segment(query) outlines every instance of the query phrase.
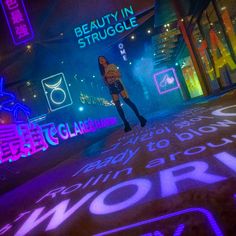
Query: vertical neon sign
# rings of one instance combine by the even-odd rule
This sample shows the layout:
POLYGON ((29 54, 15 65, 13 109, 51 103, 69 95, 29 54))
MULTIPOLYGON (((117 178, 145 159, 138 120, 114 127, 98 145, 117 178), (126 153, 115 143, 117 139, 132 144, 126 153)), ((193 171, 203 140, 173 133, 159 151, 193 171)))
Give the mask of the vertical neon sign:
POLYGON ((215 70, 217 78, 221 77, 220 76, 220 69, 226 65, 228 65, 232 71, 236 69, 236 65, 232 58, 230 53, 228 49, 225 47, 223 43, 216 34, 214 30, 211 29, 210 32, 210 37, 212 49, 212 54, 215 65, 215 70), (218 52, 216 51, 219 51, 221 55, 219 58, 218 53, 218 52))
POLYGON ((122 43, 121 42, 118 46, 118 47, 120 51, 120 53, 124 61, 125 61, 129 60, 127 59, 127 55, 126 51, 124 47, 124 44, 122 43))
POLYGON ((234 29, 234 27, 229 14, 228 10, 224 9, 222 12, 222 16, 223 22, 226 28, 226 31, 230 39, 231 43, 233 47, 234 53, 236 53, 236 35, 234 29))
POLYGON ((24 5, 23 0, 0 0, 7 22, 13 41, 15 45, 17 45, 25 43, 33 39, 34 35, 31 24, 30 23, 26 9, 24 5))

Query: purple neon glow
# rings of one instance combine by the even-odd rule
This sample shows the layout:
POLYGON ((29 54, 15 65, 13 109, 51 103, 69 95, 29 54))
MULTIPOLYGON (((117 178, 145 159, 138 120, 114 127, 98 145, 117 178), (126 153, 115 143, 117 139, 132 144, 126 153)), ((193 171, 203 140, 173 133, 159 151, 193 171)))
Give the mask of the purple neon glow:
POLYGON ((95 236, 99 236, 108 235, 114 233, 120 232, 126 230, 127 230, 141 226, 147 224, 151 223, 156 222, 185 214, 197 212, 203 214, 207 219, 212 229, 212 230, 216 236, 223 236, 223 234, 212 214, 211 212, 203 208, 190 208, 183 210, 165 215, 150 219, 139 222, 121 227, 94 235, 95 236))
POLYGON ((156 231, 153 233, 148 233, 140 235, 142 236, 154 236, 152 235, 157 236, 164 236, 160 231, 156 231))
MULTIPOLYGON (((14 25, 14 23, 10 21, 8 14, 11 12, 8 10, 3 2, 3 0, 0 0, 0 4, 2 5, 3 11, 8 25, 10 32, 11 35, 14 43, 16 45, 24 44, 30 41, 34 38, 34 34, 31 23, 30 22, 25 6, 23 0, 14 0, 16 1, 18 6, 21 6, 21 13, 26 21, 23 21, 22 24, 26 26, 29 33, 27 38, 23 40, 20 40, 19 37, 18 39, 14 33, 13 33, 16 28, 13 29, 14 25)), ((20 8, 18 7, 17 10, 19 10, 20 8)))
POLYGON ((89 209, 91 213, 98 215, 103 215, 108 214, 119 211, 123 209, 125 209, 133 205, 145 197, 150 190, 152 185, 150 181, 146 179, 133 179, 135 180, 130 180, 116 185, 108 189, 98 196, 91 204, 89 209), (134 185, 138 188, 137 189, 133 196, 126 200, 122 202, 114 204, 108 205, 105 203, 105 199, 116 190, 122 188, 126 186, 131 186, 129 185, 134 185))
MULTIPOLYGON (((32 123, 22 124, 9 124, 0 126, 0 164, 1 164, 7 161, 11 162, 16 161, 22 157, 27 157, 41 151, 46 151, 48 148, 48 144, 53 145, 51 146, 59 145, 59 137, 63 140, 77 136, 78 134, 82 135, 82 134, 94 132, 98 129, 109 127, 115 125, 117 122, 116 118, 111 117, 106 119, 94 120, 89 119, 85 121, 75 122, 76 126, 72 132, 70 129, 68 123, 62 123, 57 126, 53 123, 45 124, 41 126, 37 124, 32 123), (86 123, 91 125, 89 129, 84 129, 86 123), (103 124, 98 127, 96 122, 100 122, 103 124), (79 122, 82 125, 79 129, 79 122)), ((1 82, 0 84, 0 91, 1 89, 1 82)), ((1 90, 0 92, 0 98, 1 96, 1 90)), ((3 104, 0 104, 3 108, 3 104)))
POLYGON ((212 112, 212 115, 219 116, 223 116, 221 117, 226 116, 236 116, 236 113, 232 113, 224 112, 223 111, 228 109, 235 108, 236 106, 236 105, 231 105, 233 106, 229 106, 221 108, 212 112))
POLYGON ((177 228, 173 235, 174 236, 181 236, 185 228, 185 225, 184 224, 180 224, 177 228))
POLYGON ((233 156, 226 152, 223 152, 213 155, 220 161, 225 164, 225 165, 231 169, 236 172, 236 160, 235 156, 233 156))
POLYGON ((67 210, 68 206, 70 202, 70 198, 63 201, 56 206, 52 209, 42 215, 42 213, 45 208, 46 207, 41 207, 34 210, 18 231, 13 235, 18 236, 22 236, 27 234, 37 226, 47 219, 49 217, 52 215, 52 217, 48 225, 47 226, 46 231, 49 231, 55 229, 66 220, 73 214, 91 198, 96 192, 97 191, 93 191, 93 192, 87 194, 81 199, 77 202, 71 207, 67 210))
POLYGON ((34 154, 38 152, 47 150, 48 146, 43 136, 42 130, 41 130, 40 126, 33 124, 24 124, 18 125, 12 124, 14 125, 0 126, 0 164, 7 161, 11 162, 16 161, 22 157, 26 157, 34 154))
MULTIPOLYGON (((175 231, 173 235, 174 236, 181 236, 184 230, 185 226, 184 224, 180 224, 175 231)), ((153 236, 151 235, 158 236, 164 236, 160 231, 156 230, 154 231, 156 232, 152 233, 143 234, 140 236, 153 236)))
POLYGON ((4 80, 1 76, 0 79, 0 98, 4 98, 0 105, 0 111, 6 112, 11 114, 14 119, 14 122, 18 123, 22 123, 23 121, 24 120, 19 120, 18 114, 19 112, 23 112, 25 116, 26 120, 28 120, 30 115, 30 109, 26 106, 17 100, 16 96, 12 93, 10 93, 6 91, 4 91, 4 80))
POLYGON ((154 74, 154 81, 158 91, 160 95, 171 92, 172 91, 176 90, 180 88, 180 84, 174 68, 169 68, 171 69, 168 69, 158 72, 154 74), (177 84, 177 86, 167 90, 163 91, 162 92, 159 84, 157 80, 157 77, 162 74, 165 74, 171 71, 174 75, 174 77, 177 84))
POLYGON ((202 183, 211 184, 227 179, 223 176, 215 175, 205 172, 207 171, 209 167, 207 163, 202 161, 195 161, 183 164, 167 169, 160 171, 161 186, 162 192, 161 194, 163 198, 171 195, 176 194, 179 192, 176 183, 182 180, 189 179, 204 182, 202 183), (190 167, 194 169, 189 172, 183 173, 179 175, 174 175, 174 172, 183 169, 188 168, 190 167))

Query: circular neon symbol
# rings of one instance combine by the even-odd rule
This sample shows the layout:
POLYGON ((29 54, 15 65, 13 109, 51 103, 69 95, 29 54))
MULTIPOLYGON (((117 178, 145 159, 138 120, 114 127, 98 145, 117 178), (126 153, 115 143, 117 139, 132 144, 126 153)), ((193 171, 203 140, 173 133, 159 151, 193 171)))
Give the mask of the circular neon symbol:
POLYGON ((65 91, 61 88, 56 88, 52 90, 50 94, 50 98, 53 103, 57 105, 60 105, 64 103, 66 99, 66 95, 65 91), (54 94, 59 92, 63 94, 63 97, 59 100, 57 97, 57 102, 53 97, 53 96, 56 97, 56 95, 54 94))
POLYGON ((50 93, 50 98, 53 103, 57 105, 60 105, 64 103, 66 99, 66 93, 63 89, 59 87, 61 85, 62 81, 62 80, 61 78, 58 82, 52 85, 46 84, 44 85, 51 89, 53 90, 50 93), (62 94, 61 98, 58 98, 58 94, 56 97, 55 92, 56 94, 60 93, 62 94))

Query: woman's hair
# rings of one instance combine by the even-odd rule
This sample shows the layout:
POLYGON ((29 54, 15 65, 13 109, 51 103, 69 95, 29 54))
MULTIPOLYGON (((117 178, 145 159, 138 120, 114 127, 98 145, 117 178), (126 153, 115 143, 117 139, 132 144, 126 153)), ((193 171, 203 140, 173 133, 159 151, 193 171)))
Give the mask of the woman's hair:
POLYGON ((98 58, 98 64, 100 71, 101 75, 104 76, 105 74, 105 69, 103 65, 101 64, 100 63, 99 59, 102 57, 105 59, 108 65, 110 64, 109 61, 104 57, 106 56, 99 56, 98 58))

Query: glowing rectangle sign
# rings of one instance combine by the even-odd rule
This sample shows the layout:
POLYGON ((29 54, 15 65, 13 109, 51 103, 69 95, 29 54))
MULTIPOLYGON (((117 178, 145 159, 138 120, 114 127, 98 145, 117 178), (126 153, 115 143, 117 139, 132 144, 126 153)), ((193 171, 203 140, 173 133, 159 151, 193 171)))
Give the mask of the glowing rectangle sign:
POLYGON ((33 39, 34 35, 31 24, 30 23, 27 12, 24 5, 23 0, 0 0, 7 22, 14 44, 17 45, 25 43, 33 39))
POLYGON ((169 68, 171 69, 164 70, 155 74, 154 75, 154 81, 156 85, 158 91, 160 95, 179 89, 180 87, 179 81, 174 68, 169 68))
POLYGON ((73 104, 71 96, 66 82, 65 77, 63 73, 59 73, 54 75, 53 75, 42 80, 42 84, 44 91, 50 110, 53 111, 64 108, 73 104))

